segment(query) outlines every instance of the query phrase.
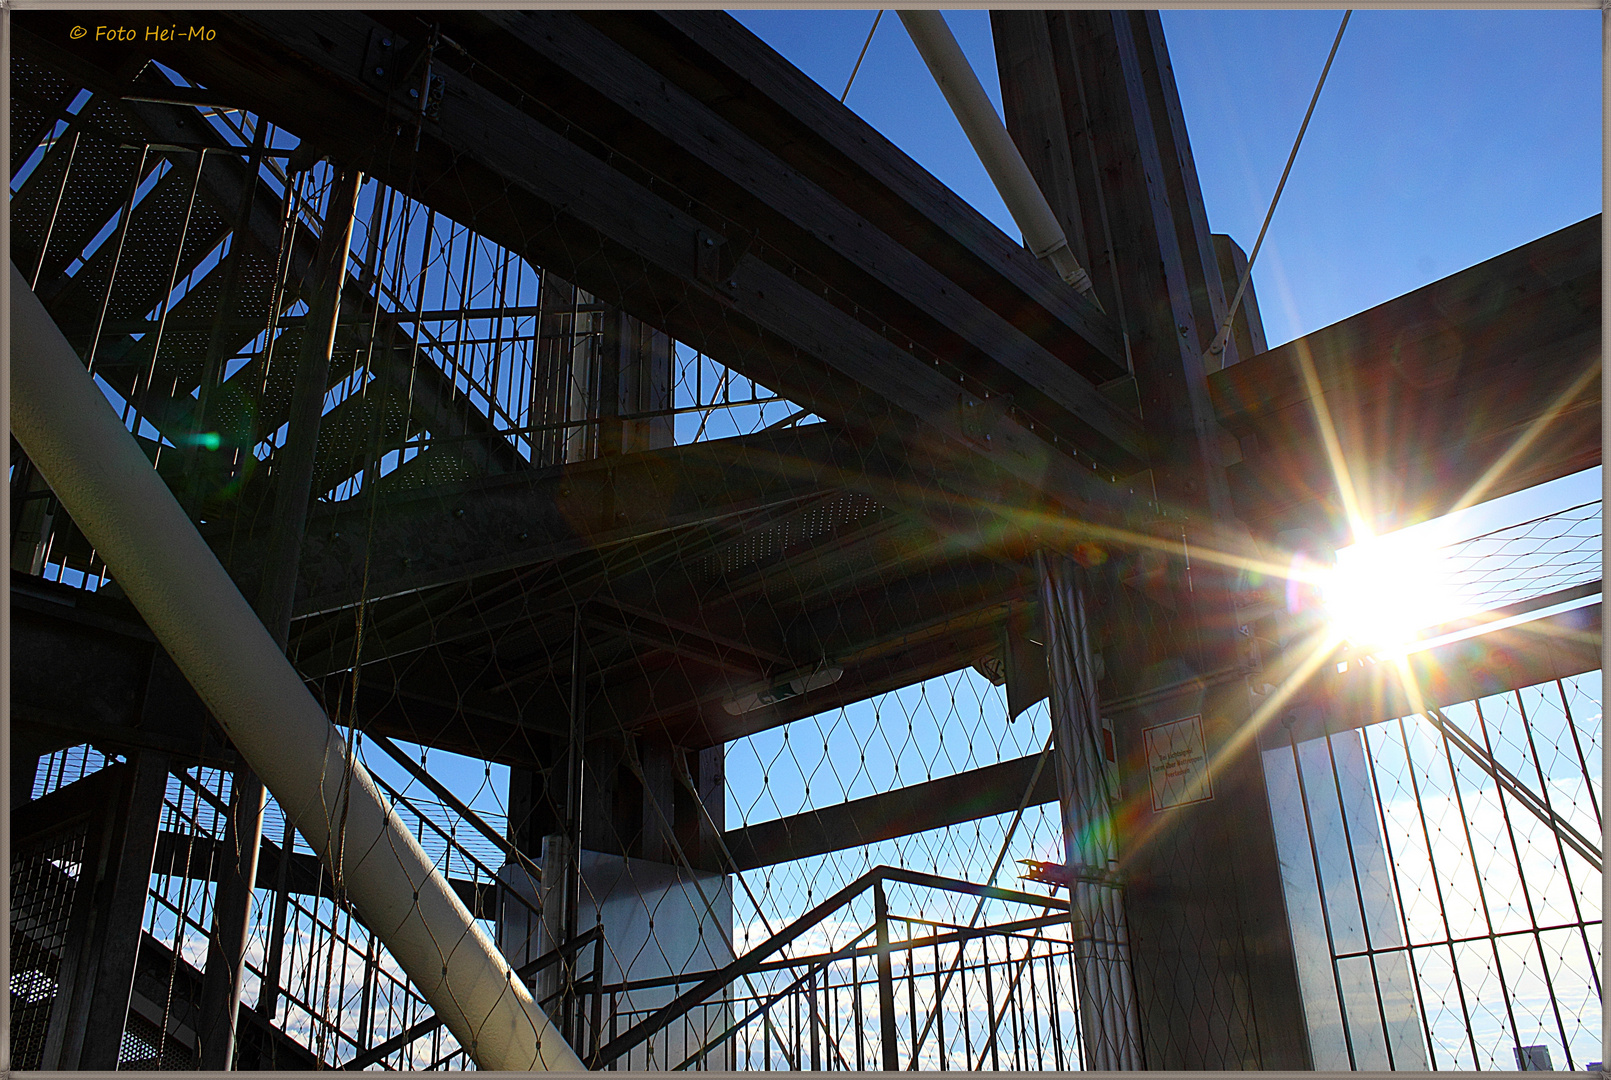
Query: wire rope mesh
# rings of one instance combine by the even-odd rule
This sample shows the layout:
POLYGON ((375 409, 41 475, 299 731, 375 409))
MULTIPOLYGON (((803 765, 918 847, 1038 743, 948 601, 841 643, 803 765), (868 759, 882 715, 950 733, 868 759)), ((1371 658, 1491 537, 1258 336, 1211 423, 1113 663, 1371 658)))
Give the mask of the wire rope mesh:
MULTIPOLYGON (((412 81, 370 87, 408 104, 352 137, 379 140, 361 180, 309 133, 209 96, 207 81, 153 61, 128 96, 90 91, 40 57, 19 56, 12 77, 30 93, 13 126, 13 255, 119 415, 249 598, 262 597, 299 452, 312 458, 287 654, 395 817, 374 857, 419 853, 467 912, 467 928, 435 949, 490 942, 584 1061, 613 1069, 1077 1069, 1087 1064, 1076 972, 1083 945, 1044 866, 1067 862, 1042 703, 1009 712, 1006 667, 1036 590, 1023 545, 932 481, 953 458, 916 468, 873 432, 905 423, 778 329, 914 356, 971 410, 993 405, 1027 426, 1040 406, 976 379, 963 341, 937 338, 868 271, 847 280, 798 227, 683 168, 672 139, 589 121, 584 96, 541 85, 410 15, 353 38, 360 73, 402 64, 412 81), (582 178, 556 195, 461 132, 426 124, 471 99, 505 121, 507 141, 582 178), (656 211, 616 231, 578 229, 573 205, 652 197, 656 211), (737 285, 740 263, 801 307, 758 323, 737 285), (675 222, 674 253, 630 244, 675 222), (295 419, 308 396, 316 427, 295 419)), ((146 724, 182 697, 108 568, 25 457, 12 452, 12 563, 37 625, 116 637, 138 722, 86 742, 80 728, 55 728, 32 773, 33 802, 112 773, 158 767, 161 784, 119 1068, 195 1068, 201 1060, 210 958, 233 917, 245 925, 235 1064, 282 1068, 473 1068, 477 1063, 348 892, 271 796, 259 827, 237 825, 248 773, 202 709, 146 724), (235 913, 223 884, 250 844, 260 844, 256 881, 235 913)), ((1343 1001, 1375 995, 1380 1052, 1360 1041, 1351 1062, 1409 1068, 1414 1043, 1434 1067, 1505 1068, 1503 1048, 1555 1041, 1574 1064, 1586 1054, 1591 870, 1533 812, 1541 803, 1592 836, 1599 691, 1582 679, 1558 683, 1559 709, 1534 693, 1448 712, 1539 794, 1523 806, 1410 719, 1288 751, 1306 788, 1322 908, 1367 819, 1382 857, 1363 872, 1375 889, 1327 954, 1343 1001), (1455 857, 1439 846, 1460 822, 1506 846, 1455 857)), ((13 952, 14 1060, 44 1054, 65 911, 80 840, 49 838, 14 851, 14 910, 38 955, 13 952)), ((1588 581, 1597 504, 1477 538, 1455 549, 1470 596, 1500 604, 1588 581)), ((1348 1012, 1344 1042, 1370 1024, 1348 1012)))
POLYGON ((1294 934, 1305 944, 1298 952, 1317 1067, 1458 1070, 1528 1068, 1528 1051, 1573 1069, 1597 1059, 1600 1003, 1599 806, 1600 679, 1590 673, 1412 716, 1264 750, 1294 934), (1475 738, 1468 744, 1451 739, 1449 724, 1475 738), (1588 850, 1571 843, 1574 834, 1592 838, 1588 850))
POLYGON ((1494 530, 1439 549, 1454 603, 1463 611, 1485 611, 1601 580, 1602 502, 1594 500, 1528 521, 1494 530))

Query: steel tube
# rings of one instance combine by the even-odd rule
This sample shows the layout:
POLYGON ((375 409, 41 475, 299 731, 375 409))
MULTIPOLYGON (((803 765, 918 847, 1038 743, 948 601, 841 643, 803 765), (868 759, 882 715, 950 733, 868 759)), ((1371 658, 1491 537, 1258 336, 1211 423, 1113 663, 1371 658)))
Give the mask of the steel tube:
POLYGON ((1088 273, 1080 267, 1068 245, 1065 233, 939 10, 901 10, 898 15, 1023 234, 1026 247, 1038 258, 1050 261, 1065 282, 1085 294, 1092 288, 1088 273))
POLYGON ((15 265, 11 277, 11 430, 178 666, 360 912, 480 1068, 582 1070, 583 1065, 380 793, 104 397, 15 265))

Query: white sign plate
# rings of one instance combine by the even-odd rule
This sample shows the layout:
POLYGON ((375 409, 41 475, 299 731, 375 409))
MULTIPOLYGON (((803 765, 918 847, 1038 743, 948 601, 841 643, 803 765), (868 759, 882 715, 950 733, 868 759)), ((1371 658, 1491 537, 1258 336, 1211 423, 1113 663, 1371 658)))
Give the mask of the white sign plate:
POLYGON ((1211 800, 1213 795, 1207 764, 1205 745, 1200 714, 1144 729, 1143 734, 1151 787, 1152 808, 1155 812, 1178 806, 1211 800))

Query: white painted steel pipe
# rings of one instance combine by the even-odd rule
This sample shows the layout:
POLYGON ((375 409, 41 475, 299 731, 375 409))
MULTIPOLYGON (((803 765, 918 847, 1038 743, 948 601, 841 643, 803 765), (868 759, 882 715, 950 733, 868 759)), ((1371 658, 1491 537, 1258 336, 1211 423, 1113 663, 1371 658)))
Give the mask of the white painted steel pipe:
POLYGON ((11 430, 161 643, 357 908, 479 1067, 504 1070, 583 1069, 582 1063, 429 859, 397 813, 389 809, 377 789, 122 423, 14 264, 11 277, 11 430))
POLYGON ((901 10, 898 15, 1019 227, 1032 254, 1051 263, 1066 283, 1083 293, 1091 293, 1092 285, 1088 273, 1080 266, 1068 244, 1063 229, 939 11, 929 10, 901 10))

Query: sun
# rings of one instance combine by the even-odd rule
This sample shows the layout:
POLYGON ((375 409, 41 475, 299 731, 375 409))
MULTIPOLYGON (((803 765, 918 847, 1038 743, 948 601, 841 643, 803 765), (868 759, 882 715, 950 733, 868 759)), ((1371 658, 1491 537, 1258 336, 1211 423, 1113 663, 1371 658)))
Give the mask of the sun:
POLYGON ((1326 612, 1335 633, 1357 649, 1376 651, 1410 644, 1419 637, 1419 632, 1454 618, 1460 613, 1448 569, 1438 547, 1426 535, 1388 535, 1365 540, 1338 551, 1336 564, 1325 575, 1322 587, 1326 612))

